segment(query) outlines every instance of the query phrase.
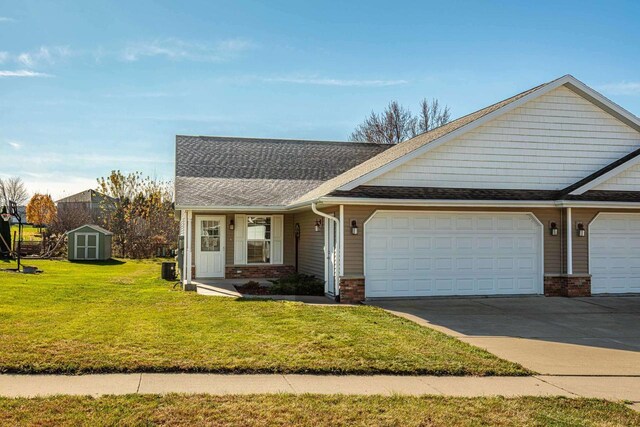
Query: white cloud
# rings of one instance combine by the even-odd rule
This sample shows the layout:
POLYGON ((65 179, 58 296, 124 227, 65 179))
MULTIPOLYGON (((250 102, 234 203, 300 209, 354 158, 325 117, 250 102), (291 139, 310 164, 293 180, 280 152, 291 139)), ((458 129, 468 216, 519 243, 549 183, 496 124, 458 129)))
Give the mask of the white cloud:
POLYGON ((17 150, 21 149, 22 145, 22 143, 16 141, 10 140, 11 141, 7 141, 7 144, 13 148, 13 149, 17 150))
POLYGON ((640 82, 627 82, 625 81, 623 82, 610 83, 599 86, 599 90, 606 93, 616 95, 640 95, 640 82))
POLYGON ((121 58, 126 61, 133 62, 145 57, 164 57, 173 61, 184 60, 210 62, 223 62, 233 59, 243 52, 248 50, 253 47, 252 43, 243 39, 231 39, 219 41, 212 44, 208 44, 189 42, 173 38, 169 38, 143 42, 131 43, 124 48, 121 53, 121 58))
POLYGON ((5 22, 14 22, 15 20, 15 19, 7 17, 1 16, 0 17, 0 23, 5 22))
POLYGON ((37 72, 29 70, 0 70, 0 78, 7 77, 52 77, 52 75, 45 73, 37 72))
POLYGON ((43 64, 51 65, 64 58, 71 56, 72 53, 70 48, 66 46, 54 46, 52 47, 42 46, 36 51, 18 53, 16 61, 30 68, 43 64))
POLYGON ((272 78, 263 78, 262 80, 266 82, 287 83, 308 85, 312 85, 352 87, 381 87, 401 85, 409 83, 407 80, 393 80, 371 79, 340 79, 316 77, 276 77, 272 78))

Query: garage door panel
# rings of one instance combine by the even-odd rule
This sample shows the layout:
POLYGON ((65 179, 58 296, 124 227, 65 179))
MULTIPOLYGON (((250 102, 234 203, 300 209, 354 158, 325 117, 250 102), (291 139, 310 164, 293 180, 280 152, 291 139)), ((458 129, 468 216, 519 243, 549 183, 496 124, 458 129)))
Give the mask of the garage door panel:
POLYGON ((473 258, 469 257, 467 258, 457 258, 456 261, 456 269, 461 272, 464 271, 472 271, 474 266, 473 258))
POLYGON ((589 225, 589 267, 592 278, 592 293, 627 293, 640 291, 640 214, 624 214, 602 213, 589 225))
POLYGON ((453 262, 452 258, 446 257, 441 257, 439 258, 435 258, 434 261, 434 269, 441 272, 442 271, 451 272, 453 267, 453 262))
POLYGON ((522 278, 518 279, 518 289, 524 291, 531 292, 532 294, 535 290, 536 286, 535 281, 528 277, 526 278, 522 278))
POLYGON ((450 295, 480 295, 520 293, 540 293, 542 279, 541 244, 541 226, 528 214, 470 213, 396 212, 379 212, 365 225, 365 269, 367 297, 450 295), (385 246, 382 242, 394 242, 385 246))
POLYGON ((391 241, 391 245, 392 249, 396 250, 409 249, 410 247, 410 238, 408 237, 393 237, 391 241))

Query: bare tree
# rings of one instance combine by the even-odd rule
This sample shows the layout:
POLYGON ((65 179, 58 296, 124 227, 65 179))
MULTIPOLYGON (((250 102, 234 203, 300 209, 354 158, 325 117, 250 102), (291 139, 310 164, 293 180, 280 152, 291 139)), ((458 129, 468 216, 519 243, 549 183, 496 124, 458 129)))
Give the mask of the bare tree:
POLYGON ((23 181, 20 177, 15 176, 4 179, 0 178, 0 205, 9 206, 9 201, 14 201, 20 206, 25 204, 29 200, 29 196, 23 181))
POLYGON ((81 203, 59 203, 57 209, 57 215, 49 226, 48 231, 54 234, 61 234, 92 222, 91 212, 85 204, 81 203))
POLYGON ((154 255, 157 248, 170 246, 177 242, 179 226, 173 215, 172 194, 172 187, 171 183, 143 176, 139 172, 124 174, 119 171, 113 171, 108 177, 98 179, 99 188, 102 193, 112 198, 104 201, 109 204, 104 209, 104 226, 114 233, 113 242, 122 256, 137 258, 150 257, 154 255))
POLYGON ((435 99, 430 103, 424 98, 420 106, 420 113, 416 116, 409 110, 400 105, 397 101, 392 101, 382 113, 378 114, 372 111, 370 115, 360 124, 356 128, 350 136, 350 141, 363 141, 381 144, 396 144, 439 126, 447 123, 450 119, 450 112, 448 106, 440 107, 439 102, 435 99))
POLYGON ((372 142, 380 144, 395 144, 403 141, 415 135, 416 121, 411 112, 403 107, 396 101, 391 101, 383 113, 377 114, 372 111, 369 117, 355 129, 350 138, 353 141, 363 141, 372 142))
POLYGON ((430 104, 425 97, 420 104, 420 111, 417 118, 417 132, 418 134, 426 132, 450 122, 450 111, 448 106, 440 107, 438 100, 434 98, 430 104))

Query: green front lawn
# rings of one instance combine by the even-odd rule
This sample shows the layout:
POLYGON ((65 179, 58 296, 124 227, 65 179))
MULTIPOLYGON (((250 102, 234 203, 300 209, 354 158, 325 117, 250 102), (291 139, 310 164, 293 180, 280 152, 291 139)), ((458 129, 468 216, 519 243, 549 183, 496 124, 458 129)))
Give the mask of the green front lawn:
POLYGON ((422 327, 373 307, 314 306, 297 303, 209 297, 172 289, 172 284, 159 279, 160 267, 159 262, 127 260, 104 263, 71 263, 64 261, 27 261, 43 270, 44 274, 30 275, 0 272, 0 372, 33 373, 63 373, 168 371, 256 373, 260 372, 315 373, 477 375, 523 375, 528 373, 524 368, 438 332, 422 327))
POLYGON ((598 400, 555 398, 475 398, 354 396, 282 395, 226 396, 196 395, 173 395, 164 396, 150 395, 107 396, 99 398, 62 396, 48 398, 16 399, 0 398, 0 425, 69 426, 85 425, 96 426, 148 426, 153 425, 190 426, 201 425, 224 426, 327 426, 348 425, 371 426, 621 426, 640 425, 640 414, 622 405, 598 400))

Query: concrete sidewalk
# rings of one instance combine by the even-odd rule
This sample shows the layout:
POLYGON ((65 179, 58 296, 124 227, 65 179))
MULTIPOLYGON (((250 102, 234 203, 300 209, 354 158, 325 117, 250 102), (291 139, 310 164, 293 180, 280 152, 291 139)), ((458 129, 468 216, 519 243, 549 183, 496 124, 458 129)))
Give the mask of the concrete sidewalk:
POLYGON ((262 393, 295 393, 388 395, 392 394, 413 395, 425 394, 469 397, 498 395, 509 397, 526 395, 533 396, 556 396, 600 398, 617 401, 622 400, 640 403, 640 377, 537 376, 527 377, 446 377, 424 376, 343 376, 289 375, 154 374, 114 374, 73 376, 55 375, 0 375, 0 396, 13 397, 28 397, 61 394, 86 395, 149 393, 163 394, 170 393, 247 394, 262 393))

